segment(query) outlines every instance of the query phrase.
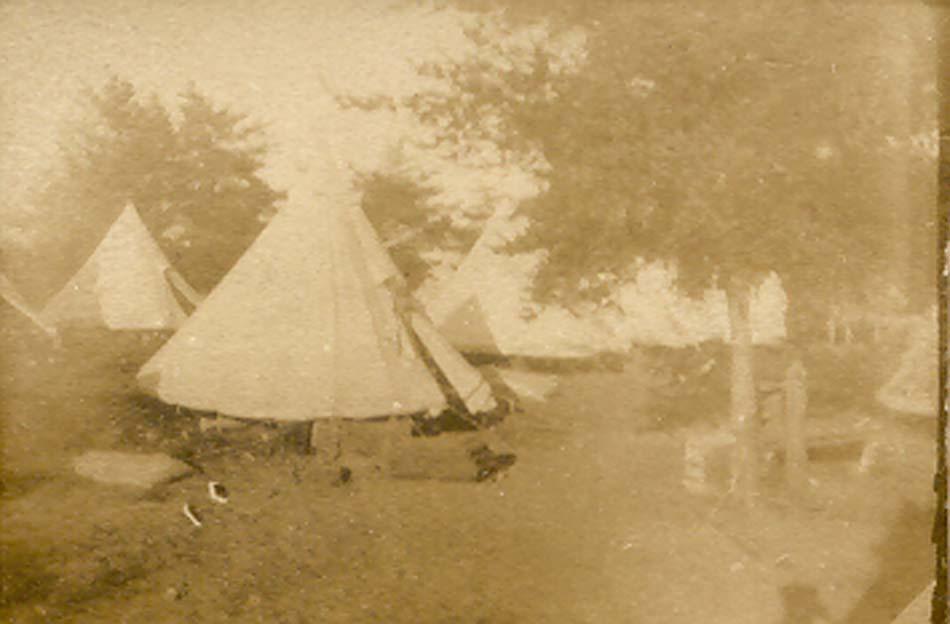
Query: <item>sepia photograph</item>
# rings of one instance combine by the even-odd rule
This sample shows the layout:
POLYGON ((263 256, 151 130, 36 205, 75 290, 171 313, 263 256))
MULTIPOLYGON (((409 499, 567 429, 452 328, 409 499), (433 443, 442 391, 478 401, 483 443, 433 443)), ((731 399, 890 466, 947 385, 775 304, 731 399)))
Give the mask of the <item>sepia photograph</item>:
POLYGON ((947 168, 941 169, 950 7, 935 0, 195 0, 4 0, 0 16, 0 621, 13 623, 520 624, 919 624, 948 622, 944 327, 947 168))

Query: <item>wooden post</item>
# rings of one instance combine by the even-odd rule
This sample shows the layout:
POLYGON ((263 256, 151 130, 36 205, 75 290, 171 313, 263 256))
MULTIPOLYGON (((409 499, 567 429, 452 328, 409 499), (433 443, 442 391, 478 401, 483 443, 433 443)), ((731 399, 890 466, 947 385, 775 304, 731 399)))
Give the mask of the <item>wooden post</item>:
POLYGON ((731 337, 731 366, 730 409, 732 430, 736 440, 731 459, 731 489, 746 506, 753 505, 758 494, 759 484, 759 470, 756 440, 756 391, 753 362, 753 350, 750 314, 751 304, 751 290, 746 283, 734 279, 731 283, 728 297, 731 337))
POLYGON ((841 323, 841 313, 839 307, 836 305, 832 305, 827 323, 828 341, 829 345, 834 346, 838 343, 839 337, 839 331, 841 323))
POLYGON ((315 454, 321 463, 332 464, 340 459, 342 451, 343 423, 338 419, 317 419, 311 423, 309 437, 309 449, 311 453, 315 454))
POLYGON ((792 492, 797 494, 803 492, 807 476, 807 446, 805 432, 805 417, 807 406, 807 395, 806 372, 802 360, 796 357, 786 370, 784 382, 785 404, 785 475, 787 485, 792 492))
POLYGON ((376 466, 381 475, 389 475, 392 471, 392 467, 396 464, 397 458, 398 444, 403 435, 407 435, 406 421, 397 416, 391 416, 385 420, 381 428, 382 439, 378 449, 378 456, 376 459, 376 466))

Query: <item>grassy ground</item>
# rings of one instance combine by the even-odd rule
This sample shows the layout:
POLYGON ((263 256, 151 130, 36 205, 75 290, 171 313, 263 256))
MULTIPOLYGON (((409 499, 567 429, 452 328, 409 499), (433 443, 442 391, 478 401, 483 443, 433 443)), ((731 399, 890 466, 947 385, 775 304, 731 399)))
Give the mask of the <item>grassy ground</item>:
MULTIPOLYGON (((399 436, 382 472, 357 461, 351 483, 335 486, 336 467, 275 443, 216 445, 175 412, 135 397, 133 372, 162 339, 92 334, 73 337, 60 352, 21 340, 8 343, 3 363, 4 481, 0 615, 10 622, 484 622, 646 622, 799 623, 823 613, 826 622, 887 623, 931 579, 930 432, 874 411, 860 396, 875 374, 835 381, 813 411, 828 422, 873 418, 878 435, 899 443, 873 475, 856 475, 853 456, 832 457, 813 463, 814 505, 794 506, 783 493, 776 466, 765 477, 763 502, 752 512, 735 507, 727 498, 690 496, 681 488, 683 425, 718 417, 716 381, 702 393, 667 392, 637 364, 622 372, 579 371, 564 375, 555 396, 509 417, 494 434, 448 434, 430 439, 399 436), (146 493, 103 487, 70 475, 69 460, 88 448, 160 449, 191 458, 204 472, 146 493), (500 481, 474 483, 463 455, 479 439, 515 450, 519 461, 500 481), (232 497, 227 505, 212 504, 204 490, 209 478, 226 482, 232 497), (180 512, 186 501, 203 511, 204 527, 194 528, 180 512)), ((867 356, 818 354, 827 369, 841 370, 841 358, 867 362, 867 356)))

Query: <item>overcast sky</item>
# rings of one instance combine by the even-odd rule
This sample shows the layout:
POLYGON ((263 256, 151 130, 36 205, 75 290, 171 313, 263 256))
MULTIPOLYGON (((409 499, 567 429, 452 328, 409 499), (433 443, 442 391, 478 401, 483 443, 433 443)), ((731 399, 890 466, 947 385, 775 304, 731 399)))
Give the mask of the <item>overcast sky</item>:
POLYGON ((0 7, 0 43, 2 123, 0 173, 4 210, 25 210, 26 192, 55 161, 57 133, 76 115, 81 87, 100 87, 112 74, 129 79, 141 90, 156 92, 168 103, 192 81, 215 101, 265 122, 272 149, 266 178, 285 190, 305 182, 313 173, 303 174, 298 166, 319 167, 327 151, 346 161, 372 162, 407 126, 393 115, 340 111, 326 90, 353 94, 384 91, 395 95, 414 91, 422 85, 411 64, 461 50, 465 42, 457 15, 443 11, 393 9, 385 0, 358 3, 312 0, 218 0, 145 2, 141 0, 57 0, 42 2, 12 2, 0 7))
MULTIPOLYGON (((328 93, 404 95, 417 92, 426 86, 412 68, 417 63, 447 55, 464 54, 468 49, 460 13, 424 7, 396 8, 386 0, 343 2, 336 0, 164 0, 158 3, 145 0, 13 0, 0 6, 0 186, 0 217, 29 210, 28 193, 56 163, 56 137, 76 114, 82 87, 98 88, 113 74, 130 80, 143 92, 155 92, 172 106, 176 95, 192 82, 214 100, 265 123, 271 148, 265 177, 276 187, 306 198, 312 188, 326 188, 327 158, 364 165, 376 161, 406 133, 419 131, 406 118, 390 112, 370 113, 340 110, 328 93)), ((476 181, 464 163, 453 164, 435 154, 422 155, 416 165, 443 189, 450 189, 456 204, 498 204, 502 195, 516 200, 536 192, 536 179, 525 168, 503 167, 480 171, 476 181), (485 188, 499 197, 464 191, 465 186, 485 188)), ((564 49, 578 51, 584 40, 569 41, 564 49)))

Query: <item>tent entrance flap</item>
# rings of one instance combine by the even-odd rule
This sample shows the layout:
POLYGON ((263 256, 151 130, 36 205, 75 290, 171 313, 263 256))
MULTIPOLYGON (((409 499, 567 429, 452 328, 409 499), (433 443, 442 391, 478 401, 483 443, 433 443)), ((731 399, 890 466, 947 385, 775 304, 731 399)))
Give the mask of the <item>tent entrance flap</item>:
POLYGON ((173 268, 169 266, 165 271, 165 277, 172 290, 179 304, 192 311, 198 307, 204 299, 203 295, 194 290, 181 274, 173 268))
POLYGON ((411 317, 411 326, 421 345, 428 353, 433 365, 445 378, 447 383, 457 394, 459 399, 469 413, 474 414, 491 411, 496 405, 490 386, 481 374, 473 367, 447 342, 424 316, 415 312, 411 317))

